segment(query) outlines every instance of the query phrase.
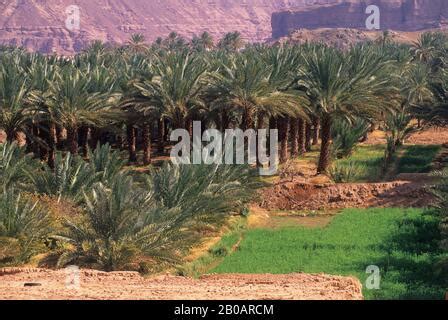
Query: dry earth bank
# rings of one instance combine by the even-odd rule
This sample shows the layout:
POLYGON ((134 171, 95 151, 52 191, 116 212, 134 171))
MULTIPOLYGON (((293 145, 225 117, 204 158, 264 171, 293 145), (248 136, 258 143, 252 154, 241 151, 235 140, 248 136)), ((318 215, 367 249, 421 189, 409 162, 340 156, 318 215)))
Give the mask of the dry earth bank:
POLYGON ((207 275, 197 279, 167 275, 145 278, 134 272, 114 272, 108 273, 90 270, 80 270, 80 289, 69 289, 66 284, 67 275, 65 270, 56 271, 41 269, 27 269, 9 268, 0 270, 0 299, 42 299, 55 300, 78 299, 126 299, 182 300, 186 299, 225 300, 233 299, 242 300, 269 300, 273 299, 290 300, 362 300, 361 284, 357 279, 339 276, 302 274, 276 275, 265 274, 261 275, 242 275, 238 274, 220 275, 207 275))

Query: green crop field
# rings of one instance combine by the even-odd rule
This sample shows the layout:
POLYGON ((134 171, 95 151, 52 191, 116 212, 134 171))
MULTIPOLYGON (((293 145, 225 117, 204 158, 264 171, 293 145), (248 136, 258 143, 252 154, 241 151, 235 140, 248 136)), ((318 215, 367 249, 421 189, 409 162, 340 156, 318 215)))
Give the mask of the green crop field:
POLYGON ((366 299, 404 299, 408 298, 427 299, 441 299, 445 291, 435 267, 435 261, 441 254, 436 243, 439 238, 438 219, 420 209, 351 209, 338 216, 326 228, 310 229, 299 227, 294 227, 272 230, 264 229, 248 230, 236 251, 225 258, 223 262, 211 271, 218 273, 272 273, 276 274, 297 272, 316 273, 325 273, 337 275, 351 275, 356 277, 364 284, 368 276, 365 269, 372 264, 378 266, 381 271, 381 282, 379 290, 367 290, 364 285, 363 293, 366 299))

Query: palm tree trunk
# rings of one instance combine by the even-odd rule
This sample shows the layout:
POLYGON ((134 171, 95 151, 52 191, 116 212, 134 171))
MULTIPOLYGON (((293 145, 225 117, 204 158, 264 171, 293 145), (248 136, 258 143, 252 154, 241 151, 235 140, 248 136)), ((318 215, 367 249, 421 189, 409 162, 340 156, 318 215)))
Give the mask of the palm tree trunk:
POLYGON ((314 146, 319 144, 319 140, 320 122, 320 118, 318 117, 314 117, 313 120, 313 128, 314 126, 313 135, 313 140, 312 145, 314 145, 314 146))
MULTIPOLYGON (((277 130, 278 130, 278 122, 276 118, 272 117, 270 117, 269 120, 269 130, 277 130)), ((269 138, 267 142, 268 149, 269 151, 271 150, 270 135, 271 134, 270 131, 269 132, 269 138)))
POLYGON ((68 141, 69 146, 69 150, 72 155, 78 155, 78 128, 75 124, 73 127, 67 129, 68 141))
POLYGON ((143 130, 142 136, 143 138, 143 164, 146 165, 150 165, 151 163, 151 130, 149 125, 144 125, 143 130))
POLYGON ((159 120, 158 125, 158 152, 162 154, 165 152, 165 134, 166 128, 165 121, 163 118, 159 120))
POLYGON ((170 137, 170 129, 172 129, 172 123, 168 120, 165 119, 164 121, 165 135, 164 141, 167 142, 171 139, 169 139, 170 137))
POLYGON ((306 153, 306 127, 305 122, 303 119, 299 119, 298 122, 298 138, 299 150, 299 154, 302 155, 306 153))
POLYGON ((110 133, 103 129, 99 129, 100 135, 100 144, 103 145, 107 144, 111 145, 112 143, 110 139, 110 133))
POLYGON ((123 150, 124 146, 124 139, 122 135, 121 134, 117 134, 116 137, 117 148, 121 150, 123 150))
POLYGON ((32 153, 33 151, 33 124, 29 125, 31 126, 27 126, 26 135, 26 152, 28 153, 32 153))
POLYGON ((306 135, 305 144, 305 148, 307 152, 311 151, 312 141, 312 128, 311 124, 307 122, 306 125, 306 135))
POLYGON ((291 119, 291 157, 294 158, 298 157, 299 155, 299 146, 298 137, 299 131, 298 120, 296 119, 291 119))
POLYGON ((35 157, 37 157, 38 154, 39 156, 40 151, 39 142, 38 142, 40 134, 39 124, 37 123, 33 123, 32 126, 32 133, 34 140, 32 146, 32 152, 33 152, 35 157))
POLYGON ((49 131, 46 123, 39 123, 39 127, 37 129, 39 140, 39 146, 38 144, 39 154, 40 160, 43 162, 47 162, 49 157, 49 150, 48 145, 49 137, 48 139, 49 131))
POLYGON ((18 133, 17 130, 13 129, 6 131, 7 138, 7 142, 11 143, 15 142, 18 143, 20 138, 18 133))
POLYGON ((100 136, 101 134, 100 129, 96 128, 92 128, 91 132, 90 147, 93 151, 97 147, 100 140, 100 136))
POLYGON ((129 153, 129 161, 130 163, 134 163, 137 162, 136 147, 136 132, 135 128, 131 125, 128 124, 126 128, 127 132, 128 151, 129 153))
POLYGON ((242 123, 241 127, 243 131, 245 131, 249 129, 253 129, 254 127, 254 117, 253 110, 250 108, 245 108, 244 111, 242 118, 242 123))
MULTIPOLYGON (((265 121, 265 117, 263 113, 259 113, 257 117, 257 123, 258 129, 265 129, 266 124, 265 121)), ((260 168, 262 165, 262 164, 259 160, 259 156, 258 158, 259 152, 259 146, 261 138, 258 132, 257 135, 257 139, 256 150, 257 164, 260 168)))
POLYGON ((230 129, 230 118, 227 110, 222 110, 221 113, 221 124, 220 128, 222 133, 224 133, 226 129, 230 129))
POLYGON ((57 126, 56 129, 56 135, 57 143, 56 141, 57 148, 62 149, 64 145, 64 139, 63 134, 64 128, 57 126))
POLYGON ((193 122, 192 118, 188 117, 185 122, 185 129, 188 131, 191 138, 192 140, 193 136, 193 122))
POLYGON ((49 146, 48 155, 48 162, 47 160, 48 166, 52 169, 54 169, 55 165, 55 154, 57 142, 57 133, 56 124, 52 122, 49 125, 49 131, 48 148, 49 146))
POLYGON ((289 130, 289 117, 283 117, 278 119, 279 141, 280 139, 280 162, 283 163, 287 162, 289 158, 288 146, 289 130))
POLYGON ((88 142, 89 128, 90 127, 84 126, 80 128, 79 133, 79 138, 81 146, 82 154, 82 155, 85 159, 88 155, 88 142))
POLYGON ((324 116, 322 119, 322 132, 321 141, 322 139, 321 149, 318 167, 318 174, 326 173, 330 164, 331 150, 331 132, 332 122, 330 116, 324 116))

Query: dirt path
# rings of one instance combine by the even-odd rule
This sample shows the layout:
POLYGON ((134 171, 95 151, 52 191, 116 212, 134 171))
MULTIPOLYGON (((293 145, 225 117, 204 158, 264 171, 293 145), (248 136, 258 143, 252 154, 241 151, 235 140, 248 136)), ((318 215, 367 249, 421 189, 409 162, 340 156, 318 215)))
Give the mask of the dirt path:
POLYGON ((327 226, 333 219, 336 213, 327 212, 324 214, 308 215, 292 214, 291 212, 278 210, 270 210, 264 209, 254 204, 250 209, 250 215, 248 218, 248 227, 252 229, 261 228, 275 229, 287 227, 294 227, 299 226, 309 228, 318 228, 327 226))
POLYGON ((164 276, 145 278, 134 272, 117 272, 107 273, 90 270, 81 270, 79 276, 79 289, 67 287, 66 283, 67 275, 65 270, 55 271, 40 269, 2 269, 0 273, 0 299, 31 299, 60 300, 77 299, 164 300, 227 300, 231 299, 244 300, 269 300, 273 299, 290 300, 362 300, 361 283, 355 278, 324 275, 299 274, 277 275, 264 274, 260 275, 242 275, 238 274, 220 275, 207 275, 198 280, 184 277, 164 276))

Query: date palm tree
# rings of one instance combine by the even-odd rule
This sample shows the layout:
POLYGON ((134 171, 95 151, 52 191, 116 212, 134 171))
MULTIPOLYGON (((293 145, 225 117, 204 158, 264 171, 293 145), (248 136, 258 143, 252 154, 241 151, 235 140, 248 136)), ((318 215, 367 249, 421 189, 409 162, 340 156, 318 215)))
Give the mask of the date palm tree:
POLYGON ((157 59, 153 66, 154 74, 154 78, 136 82, 135 86, 140 92, 140 103, 145 103, 162 111, 161 113, 162 117, 168 119, 175 128, 190 128, 196 114, 205 109, 204 101, 201 98, 201 94, 206 86, 205 76, 209 65, 201 55, 189 53, 186 49, 181 52, 173 52, 157 59))
POLYGON ((228 33, 220 40, 218 44, 218 48, 219 48, 226 51, 233 52, 239 51, 240 49, 244 47, 244 42, 242 38, 240 33, 236 31, 237 32, 232 32, 228 33))
POLYGON ((18 133, 26 129, 26 125, 31 118, 31 114, 27 100, 30 89, 29 80, 21 64, 20 57, 19 55, 8 55, 3 59, 12 59, 9 61, 2 61, 0 68, 0 128, 5 131, 9 142, 16 141, 19 139, 18 133))
POLYGON ((222 65, 220 72, 213 74, 214 84, 212 90, 214 90, 217 98, 213 103, 215 108, 223 108, 238 112, 241 117, 241 126, 244 130, 252 128, 255 128, 255 123, 258 115, 269 116, 267 117, 283 115, 291 116, 295 115, 301 110, 300 105, 301 99, 291 91, 281 91, 269 80, 272 73, 272 67, 266 64, 260 57, 248 52, 248 53, 235 56, 226 63, 222 65))
POLYGON ((447 35, 441 32, 426 32, 421 35, 417 41, 413 43, 411 50, 415 60, 428 64, 432 68, 433 72, 440 68, 443 64, 442 58, 444 54, 443 52, 447 49, 448 41, 447 35))
POLYGON ((296 118, 299 115, 304 116, 303 106, 307 103, 297 92, 285 89, 281 92, 277 83, 272 75, 273 71, 273 67, 266 63, 256 51, 251 50, 245 53, 239 54, 227 60, 227 62, 223 63, 220 70, 212 75, 214 83, 211 89, 214 92, 210 95, 217 97, 212 103, 212 109, 224 111, 227 113, 237 113, 241 119, 240 126, 243 130, 256 128, 256 121, 259 128, 265 128, 264 117, 279 117, 285 120, 279 120, 279 134, 282 141, 281 158, 285 162, 287 159, 288 117, 296 118))
POLYGON ((52 84, 47 96, 48 112, 58 125, 67 129, 69 151, 74 155, 78 155, 78 131, 81 126, 101 127, 105 125, 110 121, 117 117, 117 110, 112 108, 118 101, 119 95, 113 92, 114 82, 107 77, 108 71, 99 67, 92 70, 82 71, 70 65, 61 68, 58 73, 55 80, 52 84))
POLYGON ((148 48, 145 42, 146 42, 145 36, 144 35, 140 33, 138 33, 131 35, 129 42, 128 40, 127 45, 130 51, 134 53, 145 52, 148 48))
POLYGON ((139 90, 135 86, 136 83, 140 83, 146 81, 151 81, 153 77, 152 62, 145 56, 139 54, 135 54, 128 58, 119 58, 116 68, 120 70, 118 80, 118 85, 122 95, 120 105, 124 111, 124 115, 128 142, 129 162, 133 163, 137 162, 136 145, 136 127, 143 127, 143 164, 147 165, 151 163, 151 124, 160 117, 153 105, 148 105, 147 99, 141 95, 139 90))
POLYGON ((192 48, 198 51, 207 51, 213 49, 215 45, 213 37, 206 31, 199 36, 194 35, 191 41, 192 48))
POLYGON ((37 136, 33 136, 34 144, 38 145, 41 152, 41 159, 47 158, 49 167, 54 168, 55 154, 57 145, 56 126, 56 120, 52 117, 52 113, 48 112, 50 107, 47 103, 50 92, 50 85, 55 79, 57 71, 57 64, 61 62, 56 58, 47 58, 42 56, 38 56, 33 61, 28 71, 32 90, 29 97, 29 101, 33 106, 34 111, 31 128, 34 133, 37 133, 37 136), (41 139, 41 132, 45 132, 45 140, 41 139))
POLYGON ((299 70, 299 86, 303 87, 311 100, 316 102, 317 113, 320 115, 322 123, 322 140, 320 156, 318 166, 318 173, 325 173, 329 169, 331 152, 331 129, 335 116, 351 117, 356 116, 364 117, 368 116, 380 116, 382 110, 390 108, 394 97, 397 93, 390 80, 390 76, 387 72, 390 63, 369 46, 364 45, 355 47, 345 53, 329 47, 318 47, 306 52, 303 56, 304 67, 299 70))

